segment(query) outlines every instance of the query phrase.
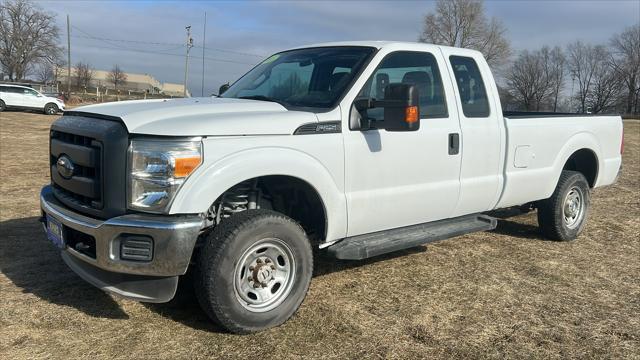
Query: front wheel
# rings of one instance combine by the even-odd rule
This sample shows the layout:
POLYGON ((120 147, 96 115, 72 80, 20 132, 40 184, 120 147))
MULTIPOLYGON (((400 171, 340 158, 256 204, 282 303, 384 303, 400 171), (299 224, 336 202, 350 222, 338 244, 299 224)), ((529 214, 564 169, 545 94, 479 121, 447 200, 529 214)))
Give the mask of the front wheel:
POLYGON ((52 103, 48 103, 50 104, 45 105, 44 109, 44 113, 48 115, 56 115, 59 111, 59 109, 57 105, 52 103))
POLYGON ((4 111, 6 108, 6 103, 5 105, 4 101, 0 100, 0 112, 4 111))
POLYGON ((303 229, 293 220, 279 213, 268 210, 251 210, 234 215, 223 221, 207 238, 197 257, 195 284, 195 292, 202 307, 212 320, 231 332, 238 333, 248 333, 262 330, 280 325, 292 316, 303 301, 311 281, 313 262, 311 245, 303 229))
POLYGON ((551 197, 538 203, 538 222, 542 231, 546 237, 554 240, 563 241, 574 240, 582 231, 586 223, 590 202, 590 190, 589 185, 584 175, 578 172, 566 170, 562 172, 556 188, 551 197))

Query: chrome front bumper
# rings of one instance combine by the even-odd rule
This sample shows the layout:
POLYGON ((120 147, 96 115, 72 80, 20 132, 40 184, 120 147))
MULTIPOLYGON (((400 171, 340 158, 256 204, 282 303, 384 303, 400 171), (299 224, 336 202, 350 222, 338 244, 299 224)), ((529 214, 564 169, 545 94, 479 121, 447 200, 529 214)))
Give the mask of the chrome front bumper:
POLYGON ((72 270, 88 282, 110 293, 141 301, 154 302, 165 302, 173 298, 177 285, 178 276, 186 273, 203 221, 201 215, 182 215, 166 216, 129 214, 102 221, 79 214, 67 208, 54 197, 50 185, 41 190, 40 199, 42 212, 59 221, 63 226, 95 238, 95 259, 66 245, 62 251, 62 257, 72 270), (153 239, 153 258, 149 261, 141 261, 125 260, 120 258, 120 243, 126 236, 144 235, 153 239))

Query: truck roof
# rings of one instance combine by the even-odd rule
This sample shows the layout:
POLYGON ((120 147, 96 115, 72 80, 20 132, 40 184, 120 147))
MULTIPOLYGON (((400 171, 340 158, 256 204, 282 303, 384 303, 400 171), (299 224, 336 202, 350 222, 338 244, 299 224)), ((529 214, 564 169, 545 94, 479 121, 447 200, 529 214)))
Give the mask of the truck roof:
MULTIPOLYGON (((452 47, 420 42, 386 41, 380 41, 373 40, 369 41, 351 41, 329 42, 312 44, 291 48, 296 49, 316 47, 343 46, 360 46, 373 47, 379 49, 385 48, 416 49, 428 47, 449 48, 455 48, 452 47)), ((465 49, 460 49, 465 51, 477 53, 477 50, 465 49)))

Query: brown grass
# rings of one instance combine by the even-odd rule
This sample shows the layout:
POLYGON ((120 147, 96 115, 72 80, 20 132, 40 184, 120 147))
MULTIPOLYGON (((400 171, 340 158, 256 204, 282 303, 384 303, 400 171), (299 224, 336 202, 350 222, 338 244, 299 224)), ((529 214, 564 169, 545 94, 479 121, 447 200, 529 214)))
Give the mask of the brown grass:
POLYGON ((38 191, 48 181, 47 146, 48 127, 55 117, 6 111, 0 114, 0 359, 44 358, 314 358, 501 358, 565 358, 640 358, 640 122, 625 122, 626 148, 623 174, 616 185, 595 191, 588 228, 578 241, 567 243, 544 241, 537 230, 534 213, 501 221, 497 231, 470 235, 365 262, 338 262, 320 258, 309 293, 299 312, 281 327, 250 336, 237 336, 220 332, 200 310, 186 285, 173 303, 151 305, 113 298, 82 281, 63 264, 57 252, 46 240, 39 224, 38 191))

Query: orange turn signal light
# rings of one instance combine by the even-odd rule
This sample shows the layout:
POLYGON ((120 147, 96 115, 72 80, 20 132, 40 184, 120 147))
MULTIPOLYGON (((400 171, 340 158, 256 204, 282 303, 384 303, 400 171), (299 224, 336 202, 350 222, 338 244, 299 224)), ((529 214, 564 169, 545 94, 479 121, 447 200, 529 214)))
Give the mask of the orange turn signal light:
POLYGON ((418 122, 419 118, 419 114, 418 107, 416 106, 410 106, 405 108, 405 122, 408 123, 414 123, 418 122))
POLYGON ((201 161, 201 156, 191 156, 189 157, 181 157, 175 158, 174 176, 178 178, 185 177, 187 176, 200 165, 201 161))

